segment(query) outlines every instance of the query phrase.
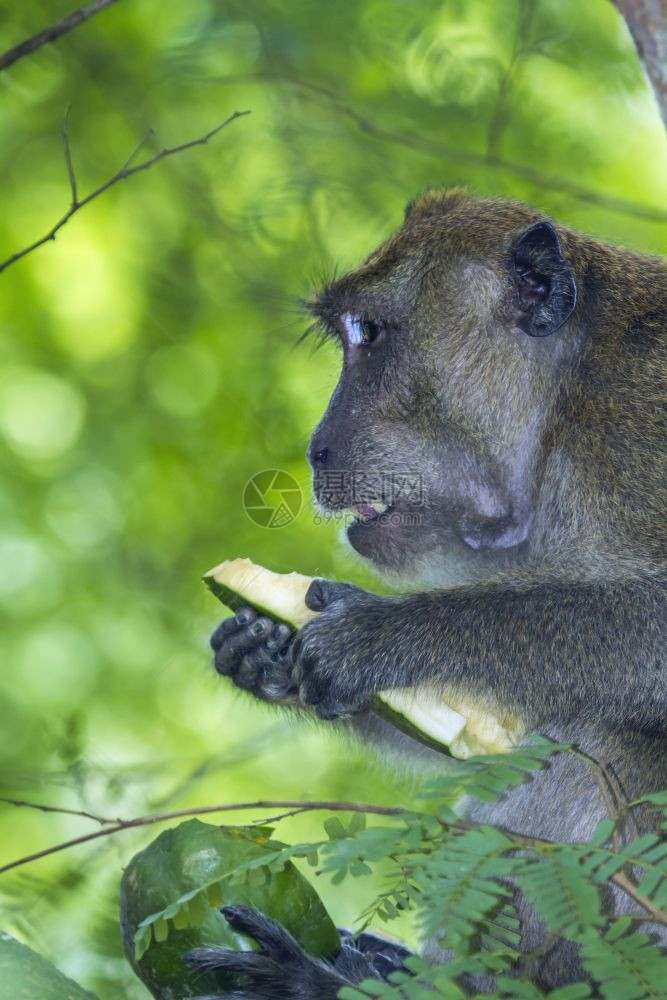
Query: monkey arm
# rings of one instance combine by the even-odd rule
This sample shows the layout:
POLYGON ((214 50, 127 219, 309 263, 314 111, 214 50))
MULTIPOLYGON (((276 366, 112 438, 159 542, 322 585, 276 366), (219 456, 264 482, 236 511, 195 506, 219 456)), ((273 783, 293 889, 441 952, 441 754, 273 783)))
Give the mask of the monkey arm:
POLYGON ((288 649, 301 703, 312 706, 321 718, 333 718, 363 709, 374 692, 428 682, 436 688, 454 685, 461 692, 520 714, 529 729, 549 722, 582 719, 636 727, 662 726, 667 712, 667 674, 664 663, 665 633, 665 589, 653 581, 594 584, 555 582, 489 585, 398 597, 384 597, 325 581, 314 581, 306 603, 322 612, 299 632, 288 649))
POLYGON ((345 584, 315 580, 305 600, 319 614, 296 634, 247 608, 221 624, 212 638, 217 671, 232 677, 236 685, 267 701, 311 706, 321 718, 336 718, 364 710, 375 692, 425 683, 444 690, 454 685, 459 692, 519 714, 528 728, 538 728, 545 723, 578 719, 639 727, 662 726, 667 710, 667 672, 664 667, 665 629, 665 589, 653 581, 595 584, 552 582, 503 583, 397 597, 378 596, 345 584))
POLYGON ((214 946, 197 948, 182 957, 193 970, 211 970, 243 976, 246 983, 232 994, 227 992, 199 999, 208 1000, 259 1000, 263 998, 274 1000, 334 1000, 343 986, 358 983, 367 978, 383 979, 391 972, 402 968, 405 958, 411 954, 408 949, 369 933, 363 933, 356 939, 347 931, 341 931, 341 946, 339 952, 328 962, 306 953, 292 936, 279 924, 257 911, 241 905, 223 907, 223 913, 228 923, 238 931, 255 939, 260 949, 241 952, 214 946))

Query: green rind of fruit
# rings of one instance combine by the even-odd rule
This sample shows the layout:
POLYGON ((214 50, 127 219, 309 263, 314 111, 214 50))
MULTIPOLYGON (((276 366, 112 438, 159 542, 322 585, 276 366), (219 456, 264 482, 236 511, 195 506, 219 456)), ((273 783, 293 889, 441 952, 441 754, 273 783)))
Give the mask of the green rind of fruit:
POLYGON ((428 748, 453 758, 448 746, 440 741, 435 737, 414 725, 402 714, 383 701, 381 695, 374 695, 371 704, 371 710, 381 718, 406 735, 428 748))
POLYGON ((216 597, 228 608, 234 613, 242 607, 252 607, 260 616, 266 616, 279 623, 287 625, 290 629, 295 630, 296 626, 291 622, 275 613, 276 612, 240 595, 234 590, 219 582, 212 575, 205 575, 202 579, 216 597))
MULTIPOLYGON (((448 746, 433 736, 414 725, 407 717, 385 702, 380 695, 376 695, 373 700, 371 708, 374 713, 414 740, 431 749, 451 757, 448 746)), ((227 607, 235 613, 241 606, 250 606, 261 615, 265 615, 278 622, 284 623, 291 629, 296 630, 297 626, 291 621, 278 615, 274 609, 264 607, 246 594, 241 595, 233 589, 215 579, 211 571, 202 578, 214 595, 227 607)))
MULTIPOLYGON (((120 896, 121 930, 126 957, 139 977, 157 1000, 178 1000, 231 988, 233 980, 221 973, 193 973, 182 961, 181 956, 193 948, 211 944, 243 952, 257 947, 251 939, 233 930, 218 909, 205 905, 203 923, 179 930, 170 922, 167 940, 157 942, 154 938, 139 960, 135 958, 135 934, 140 923, 149 916, 161 911, 183 895, 229 873, 239 865, 270 853, 282 845, 268 839, 265 831, 241 827, 219 827, 192 819, 164 832, 131 860, 123 876, 120 896)), ((265 869, 266 880, 264 885, 220 883, 224 904, 243 904, 259 910, 285 926, 309 953, 327 958, 339 949, 339 935, 314 889, 289 861, 283 871, 275 873, 265 869)))
POLYGON ((100 1000, 97 996, 66 976, 51 962, 4 931, 0 931, 0 1000, 100 1000))

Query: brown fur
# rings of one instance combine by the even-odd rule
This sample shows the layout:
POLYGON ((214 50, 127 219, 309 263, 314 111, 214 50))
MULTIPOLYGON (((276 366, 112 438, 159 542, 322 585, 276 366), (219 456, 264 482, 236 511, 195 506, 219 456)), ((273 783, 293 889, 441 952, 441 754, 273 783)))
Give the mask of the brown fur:
MULTIPOLYGON (((321 718, 354 717, 361 732, 376 731, 379 723, 364 711, 376 691, 423 684, 442 694, 453 688, 558 740, 573 742, 608 765, 630 798, 667 786, 667 671, 665 667, 665 334, 667 330, 667 268, 664 262, 601 243, 550 222, 528 205, 476 198, 457 190, 426 195, 409 209, 403 226, 356 270, 325 288, 311 307, 327 331, 344 344, 342 376, 310 445, 317 496, 335 512, 381 500, 402 517, 396 524, 362 518, 347 528, 352 546, 379 571, 423 589, 400 597, 380 597, 346 585, 317 582, 310 599, 321 613, 285 646, 280 661, 266 645, 266 635, 246 635, 247 621, 214 638, 217 668, 260 698, 309 704, 321 718), (386 472, 419 474, 423 478, 424 502, 407 501, 389 486, 327 500, 326 479, 331 472, 378 476, 386 472)), ((477 810, 476 817, 533 835, 563 840, 588 838, 607 810, 591 772, 578 758, 563 756, 496 806, 477 810)), ((558 945, 533 966, 536 982, 551 988, 582 976, 575 947, 558 945)), ((528 908, 522 905, 524 943, 528 951, 539 945, 544 931, 528 908)), ((334 996, 308 983, 313 998, 334 996)), ((609 900, 612 907, 627 908, 627 900, 609 900)))

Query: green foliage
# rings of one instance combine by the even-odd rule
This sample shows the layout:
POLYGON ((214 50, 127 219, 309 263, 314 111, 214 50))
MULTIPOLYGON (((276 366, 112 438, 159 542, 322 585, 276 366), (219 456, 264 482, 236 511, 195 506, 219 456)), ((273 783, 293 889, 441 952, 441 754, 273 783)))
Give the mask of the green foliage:
POLYGON ((57 967, 40 955, 5 932, 0 930, 0 995, 8 1000, 75 1000, 99 1000, 94 995, 60 972, 57 967))
MULTIPOLYGON (((392 997, 414 1000, 429 997, 464 997, 461 977, 497 973, 497 992, 485 995, 518 999, 548 996, 554 1000, 577 1000, 595 995, 585 981, 544 995, 522 977, 535 956, 520 953, 519 923, 512 899, 517 886, 530 902, 548 930, 547 950, 563 939, 581 946, 582 962, 605 1000, 634 1000, 663 997, 667 960, 644 929, 637 934, 633 918, 604 915, 600 891, 610 892, 610 880, 620 872, 653 909, 636 909, 646 930, 655 931, 654 915, 667 922, 664 887, 667 876, 667 843, 656 835, 645 835, 620 845, 621 819, 612 816, 602 822, 589 842, 565 844, 523 836, 519 831, 504 831, 459 819, 448 806, 437 814, 406 810, 386 824, 368 826, 364 814, 354 812, 346 825, 337 814, 323 821, 329 839, 283 847, 236 867, 222 878, 239 884, 259 876, 259 870, 280 871, 288 860, 303 858, 321 873, 334 872, 334 883, 370 877, 378 864, 384 864, 389 888, 376 896, 361 917, 362 928, 374 917, 390 922, 408 910, 414 914, 423 939, 434 939, 453 956, 443 965, 428 965, 415 956, 407 963, 414 976, 396 972, 387 983, 374 981, 341 991, 341 1000, 359 1000, 363 997, 392 997)), ((550 747, 546 740, 504 756, 502 769, 497 757, 474 758, 465 764, 477 778, 467 782, 466 793, 488 802, 489 788, 497 795, 509 790, 544 763, 550 747)), ((217 905, 219 878, 179 898, 162 911, 147 918, 136 934, 139 948, 147 933, 173 920, 190 920, 193 900, 200 906, 217 905)), ((433 798, 450 796, 455 774, 433 780, 426 795, 433 798)))

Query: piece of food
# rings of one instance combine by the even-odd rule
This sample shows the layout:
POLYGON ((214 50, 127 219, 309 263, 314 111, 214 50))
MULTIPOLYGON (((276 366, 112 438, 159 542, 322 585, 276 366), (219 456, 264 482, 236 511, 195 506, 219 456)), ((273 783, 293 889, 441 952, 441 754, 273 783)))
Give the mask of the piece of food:
POLYGON ((0 931, 0 1000, 98 1000, 96 995, 88 991, 62 973, 48 960, 4 931, 0 931))
MULTIPOLYGON (((391 724, 423 744, 461 759, 477 754, 492 754, 506 751, 518 742, 523 733, 520 722, 508 714, 500 717, 488 708, 452 691, 443 694, 425 686, 412 689, 394 689, 381 692, 374 701, 373 710, 391 724)), ((278 574, 257 565, 247 558, 224 561, 204 575, 204 580, 215 595, 233 612, 246 603, 260 612, 298 629, 317 616, 318 612, 312 611, 305 605, 305 595, 313 578, 296 573, 278 574)))
POLYGON ((204 581, 219 600, 234 612, 244 605, 250 605, 259 612, 298 629, 317 614, 305 606, 304 597, 313 578, 295 572, 287 574, 276 573, 255 564, 249 559, 240 558, 221 563, 204 575, 204 581))
MULTIPOLYGON (((218 909, 207 904, 203 907, 203 923, 179 929, 170 924, 166 939, 155 933, 146 951, 136 960, 134 937, 139 924, 147 917, 161 911, 189 891, 202 887, 246 862, 261 858, 282 845, 268 839, 267 833, 260 828, 217 826, 191 819, 163 832, 145 849, 133 857, 123 875, 120 894, 120 922, 125 953, 135 972, 157 1000, 175 1000, 231 989, 235 983, 225 974, 193 972, 180 960, 183 954, 196 947, 211 945, 246 951, 257 947, 254 941, 232 929, 218 909)), ((257 909, 284 925, 309 953, 325 957, 332 955, 340 946, 338 933, 314 889, 289 861, 282 872, 273 872, 261 867, 252 873, 263 875, 235 885, 221 881, 222 904, 243 904, 257 909)))

